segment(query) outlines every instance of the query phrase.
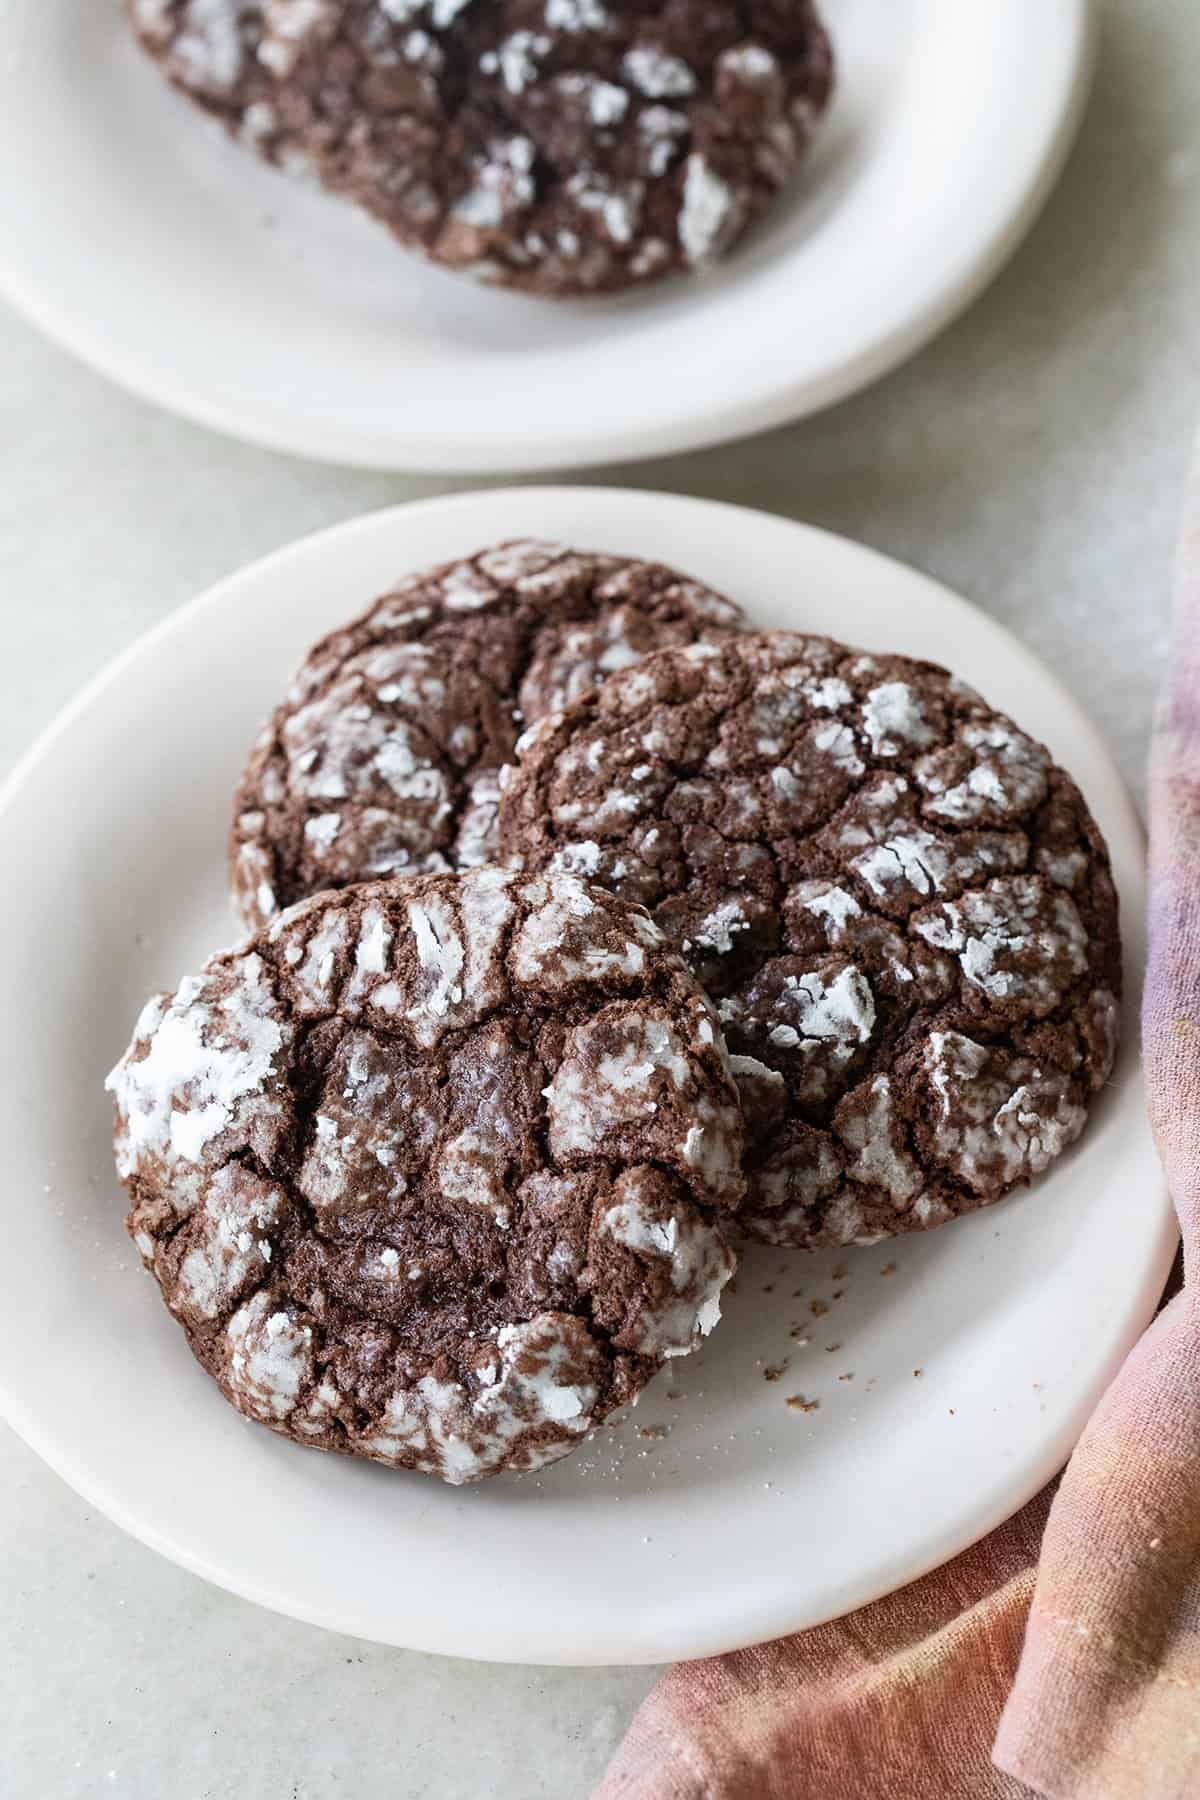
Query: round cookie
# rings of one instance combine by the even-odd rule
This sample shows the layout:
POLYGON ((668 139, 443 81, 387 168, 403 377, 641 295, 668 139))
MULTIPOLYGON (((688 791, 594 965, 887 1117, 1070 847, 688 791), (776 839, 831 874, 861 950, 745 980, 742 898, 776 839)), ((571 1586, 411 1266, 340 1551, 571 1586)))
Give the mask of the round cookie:
POLYGON ((382 876, 477 866, 494 859, 499 768, 509 761, 522 724, 574 700, 597 681, 662 644, 686 643, 734 628, 740 616, 733 604, 662 565, 521 540, 409 577, 355 621, 316 644, 253 750, 236 796, 231 856, 234 902, 248 929, 256 929, 289 904, 318 890, 382 876))
POLYGON ((249 145, 281 166, 302 170, 369 211, 401 241, 444 265, 546 296, 600 294, 707 263, 726 252, 795 172, 831 88, 830 45, 809 0, 660 0, 638 5, 626 0, 127 0, 135 29, 171 80, 249 145))
POLYGON ((942 668, 894 656, 863 655, 829 640, 778 633, 663 651, 527 734, 501 800, 501 842, 529 870, 575 871, 647 906, 718 1002, 747 1117, 749 1195, 741 1219, 748 1233, 774 1243, 810 1247, 859 1243, 940 1224, 1029 1180, 1075 1139, 1114 1062, 1121 976, 1117 902, 1105 846, 1076 786, 1043 749, 942 668))
POLYGON ((615 1408, 633 1399, 666 1359, 688 1353, 715 1324, 733 1263, 718 1221, 742 1194, 742 1122, 721 1036, 708 1003, 644 911, 568 876, 524 877, 492 869, 374 884, 314 898, 285 913, 257 941, 214 957, 174 993, 150 1000, 108 1085, 115 1095, 117 1168, 130 1193, 129 1230, 199 1361, 241 1412, 300 1442, 458 1481, 537 1467, 568 1453, 615 1408))

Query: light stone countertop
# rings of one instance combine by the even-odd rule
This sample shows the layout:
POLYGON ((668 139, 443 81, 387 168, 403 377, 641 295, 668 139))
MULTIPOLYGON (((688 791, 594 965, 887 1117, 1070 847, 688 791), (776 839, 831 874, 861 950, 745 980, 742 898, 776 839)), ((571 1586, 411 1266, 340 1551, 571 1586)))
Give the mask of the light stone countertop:
MULTIPOLYGON (((1152 703, 1165 658, 1173 536, 1200 403, 1200 116, 1194 98, 1200 27, 1193 0, 1115 0, 1107 6, 1099 81, 1078 149, 1042 220, 1005 274, 970 314, 903 371, 821 418, 734 446, 599 473, 593 479, 691 492, 772 509, 850 535, 930 571, 1020 632, 1092 709, 1139 793, 1152 703)), ((172 1567, 91 1512, 0 1425, 0 1791, 6 1800, 336 1800, 570 1800, 586 1796, 654 1675, 652 1670, 547 1670, 453 1662, 349 1641, 267 1614, 172 1567)), ((6 653, 0 683, 0 774, 87 677, 180 602, 257 555, 320 526, 397 500, 483 484, 329 470, 236 446, 127 399, 0 311, 0 616, 6 653)))

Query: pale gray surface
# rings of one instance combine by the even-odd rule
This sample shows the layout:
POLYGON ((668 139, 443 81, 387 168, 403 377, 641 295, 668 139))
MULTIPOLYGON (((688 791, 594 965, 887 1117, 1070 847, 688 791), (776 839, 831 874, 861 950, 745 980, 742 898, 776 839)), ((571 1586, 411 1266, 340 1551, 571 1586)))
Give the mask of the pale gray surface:
MULTIPOLYGON (((1200 34, 1193 0, 1124 0, 1108 7, 1099 83, 1078 150, 1043 220, 1006 274, 969 316, 904 371, 825 417, 736 446, 602 474, 597 478, 743 501, 827 526, 922 566, 994 611, 1055 665, 1104 726, 1127 774, 1139 788, 1152 700, 1165 657, 1170 560, 1200 390, 1200 123, 1194 89, 1200 34)), ((9 1800, 125 1795, 147 1800, 418 1800, 569 1800, 586 1795, 653 1674, 648 1670, 564 1671, 488 1668, 366 1646, 272 1617, 169 1566, 90 1512, 0 1426, 0 1792, 9 1800)), ((0 609, 6 654, 0 685, 0 771, 5 770, 82 681, 178 602, 260 553, 313 528, 400 499, 479 484, 335 472, 234 446, 128 400, 0 313, 0 609)))

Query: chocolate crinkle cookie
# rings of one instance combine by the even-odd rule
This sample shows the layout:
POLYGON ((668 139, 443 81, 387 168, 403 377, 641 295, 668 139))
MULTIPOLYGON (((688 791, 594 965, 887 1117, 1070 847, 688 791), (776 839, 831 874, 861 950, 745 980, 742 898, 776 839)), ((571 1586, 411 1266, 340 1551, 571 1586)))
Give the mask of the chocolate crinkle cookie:
POLYGON ((530 877, 490 869, 376 884, 319 896, 282 915, 257 941, 210 959, 201 973, 145 1006, 130 1048, 113 1073, 118 1170, 130 1193, 129 1230, 199 1361, 241 1412, 298 1441, 465 1483, 502 1470, 530 1470, 568 1453, 616 1407, 633 1399, 666 1359, 688 1353, 715 1324, 733 1263, 719 1220, 741 1197, 742 1122, 719 1028, 708 1003, 644 910, 565 875, 530 877))
POLYGON ((794 173, 831 89, 830 44, 808 0, 436 0, 127 0, 136 31, 172 81, 270 161, 305 172, 374 215, 402 241, 444 265, 547 296, 602 293, 705 264, 727 251, 794 173))
POLYGON ((1114 1063, 1121 975, 1117 904, 1106 848, 1077 788, 1043 748, 940 667, 893 656, 864 655, 825 639, 770 633, 661 652, 530 731, 501 803, 501 840, 528 871, 576 872, 648 907, 717 1000, 747 1114, 749 1196, 741 1219, 749 1233, 773 1243, 811 1247, 857 1243, 935 1225, 990 1202, 1043 1169, 1076 1138, 1114 1063))
POLYGON ((714 592, 662 565, 520 540, 408 578, 356 620, 312 649, 251 755, 236 797, 231 858, 235 906, 250 930, 310 893, 377 877, 479 866, 495 858, 499 775, 524 724, 574 700, 610 673, 634 664, 651 649, 715 637, 737 626, 739 610, 714 592))

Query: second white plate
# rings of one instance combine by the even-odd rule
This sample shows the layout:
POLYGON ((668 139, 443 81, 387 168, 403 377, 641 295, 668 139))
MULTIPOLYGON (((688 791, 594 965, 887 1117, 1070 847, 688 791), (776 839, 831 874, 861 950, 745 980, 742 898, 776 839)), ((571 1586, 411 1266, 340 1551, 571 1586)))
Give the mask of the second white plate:
POLYGON ((796 187, 734 258, 710 275, 622 300, 554 305, 495 292, 425 266, 351 209, 259 165, 170 91, 130 38, 118 0, 6 0, 2 49, 5 103, 0 112, 0 289, 54 337, 119 382, 173 410, 239 437, 325 461, 443 471, 564 467, 664 454, 773 426, 847 396, 910 354, 983 287, 1033 219, 1073 138, 1091 66, 1090 0, 823 0, 838 56, 839 90, 819 147, 796 187))
POLYGON ((588 489, 525 489, 434 501, 365 518, 293 546, 233 577, 143 640, 86 691, 19 769, 0 799, 7 878, 0 886, 0 1141, 5 1145, 0 1272, 0 1409, 29 1442, 93 1503, 153 1547, 233 1591, 304 1619, 384 1642, 497 1660, 624 1663, 699 1656, 816 1623, 893 1589, 965 1547, 1025 1501, 1063 1462, 1090 1410, 1154 1308, 1176 1240, 1144 1112, 1136 1039, 1145 900, 1141 828, 1101 739, 1053 675, 987 617, 919 575, 842 540, 763 514, 664 495, 588 489), (244 752, 306 645, 409 570, 527 532, 667 560, 738 596, 756 624, 808 628, 948 662, 1045 741, 1079 779, 1112 849, 1128 949, 1125 1047, 1113 1082, 1079 1146, 1030 1191, 928 1236, 838 1256, 748 1254, 724 1322, 703 1351, 660 1376, 629 1421, 542 1475, 463 1490, 302 1450, 240 1420, 196 1365, 123 1235, 103 1080, 149 991, 173 985, 233 932, 223 877, 230 794, 244 752))

